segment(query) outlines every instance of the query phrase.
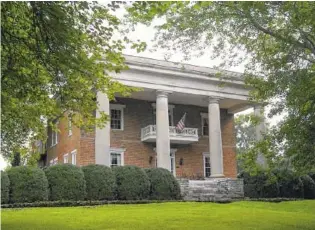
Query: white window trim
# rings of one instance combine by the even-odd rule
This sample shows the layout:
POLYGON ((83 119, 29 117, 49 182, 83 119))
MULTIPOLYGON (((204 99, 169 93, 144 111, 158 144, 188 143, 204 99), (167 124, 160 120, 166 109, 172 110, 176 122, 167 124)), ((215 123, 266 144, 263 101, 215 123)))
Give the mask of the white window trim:
MULTIPOLYGON (((169 104, 168 107, 169 113, 170 111, 171 121, 171 126, 174 126, 174 113, 173 111, 175 107, 175 105, 169 104)), ((153 103, 151 104, 154 109, 155 109, 154 111, 154 115, 156 115, 156 103, 153 103)))
MULTIPOLYGON (((121 148, 110 148, 110 160, 111 160, 111 156, 112 152, 114 154, 120 154, 121 156, 121 165, 119 166, 124 166, 124 154, 126 150, 127 149, 121 148)), ((111 166, 111 161, 110 162, 110 168, 111 166)))
POLYGON ((53 164, 53 160, 52 158, 49 162, 49 166, 52 166, 53 164))
POLYGON ((63 162, 64 164, 69 163, 69 154, 67 153, 65 154, 64 154, 63 158, 63 162), (67 162, 65 162, 65 159, 67 159, 67 162))
MULTIPOLYGON (((210 153, 208 152, 204 152, 203 155, 203 166, 204 176, 205 178, 209 178, 210 177, 206 177, 206 173, 205 162, 205 158, 208 157, 210 158, 210 153)), ((211 169, 211 163, 210 164, 210 171, 211 169)), ((209 160, 211 161, 211 159, 209 160)), ((211 172, 210 173, 211 175, 211 172)))
POLYGON ((111 130, 118 130, 123 131, 124 129, 124 108, 126 108, 126 105, 118 104, 110 104, 110 113, 112 109, 113 110, 120 110, 121 112, 121 129, 112 129, 111 127, 111 130))
POLYGON ((77 150, 76 149, 72 151, 71 152, 71 164, 76 165, 77 165, 77 150), (75 156, 75 163, 74 161, 74 157, 72 156, 75 156))
POLYGON ((72 118, 70 117, 68 117, 68 136, 72 136, 73 132, 72 131, 72 118))
POLYGON ((57 125, 57 130, 55 130, 51 129, 51 143, 50 147, 53 147, 57 145, 58 143, 58 131, 59 121, 55 122, 56 127, 57 125), (53 136, 54 132, 56 136, 56 143, 53 143, 53 136))
POLYGON ((208 113, 200 113, 201 117, 201 132, 202 136, 208 137, 207 136, 209 135, 204 135, 203 131, 204 123, 204 119, 208 119, 208 127, 209 125, 209 120, 208 113))

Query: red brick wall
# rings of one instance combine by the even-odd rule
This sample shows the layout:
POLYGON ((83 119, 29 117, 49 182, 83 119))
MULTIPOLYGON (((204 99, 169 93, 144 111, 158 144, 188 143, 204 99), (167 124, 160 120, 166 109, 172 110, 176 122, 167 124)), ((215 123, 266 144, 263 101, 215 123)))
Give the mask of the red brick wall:
POLYGON ((58 163, 63 163, 63 158, 64 154, 68 153, 69 155, 69 163, 71 163, 71 151, 76 150, 77 150, 77 165, 78 163, 78 157, 80 154, 80 129, 72 125, 72 134, 71 136, 67 135, 69 134, 68 129, 68 120, 67 116, 64 117, 59 120, 58 130, 59 128, 58 137, 58 144, 52 147, 50 147, 51 139, 51 131, 50 127, 48 130, 48 134, 49 140, 48 138, 47 160, 46 165, 49 165, 50 160, 55 159, 53 158, 58 157, 58 163))
MULTIPOLYGON (((118 98, 116 103, 126 105, 124 112, 124 130, 111 130, 111 147, 124 148, 126 149, 124 161, 126 165, 136 165, 142 167, 155 167, 155 153, 153 149, 155 148, 155 143, 145 143, 141 142, 141 128, 154 123, 153 122, 153 113, 152 102, 123 98, 118 98), (150 157, 153 159, 150 164, 150 157)), ((174 123, 175 125, 185 112, 187 112, 186 123, 186 127, 197 128, 199 129, 200 140, 196 143, 188 145, 175 144, 171 144, 171 148, 177 149, 175 156, 176 166, 176 172, 177 176, 191 176, 195 177, 204 175, 203 160, 203 152, 209 152, 209 144, 208 137, 201 136, 201 112, 207 113, 207 108, 188 105, 175 105, 174 112, 174 123), (180 162, 181 157, 183 160, 183 164, 181 167, 180 162)), ((235 142, 235 131, 234 133, 233 115, 227 114, 226 110, 221 110, 221 122, 223 149, 224 161, 224 173, 226 177, 236 177, 236 165, 235 142)))
MULTIPOLYGON (((124 157, 125 165, 135 165, 146 168, 151 167, 155 167, 155 143, 145 143, 141 142, 141 128, 154 123, 152 102, 132 99, 128 98, 118 98, 115 103, 127 105, 124 109, 124 130, 111 130, 111 147, 122 148, 126 149, 124 157)), ((176 162, 176 173, 178 177, 196 177, 204 175, 203 156, 203 152, 209 152, 209 146, 208 137, 201 135, 201 112, 207 113, 207 108, 188 105, 175 105, 174 112, 174 125, 178 122, 184 113, 187 112, 186 123, 186 127, 197 128, 200 138, 199 142, 188 145, 175 144, 171 144, 171 148, 177 149, 175 156, 176 162), (179 164, 181 157, 183 160, 183 165, 179 164)), ((85 165, 95 163, 95 132, 87 133, 87 134, 74 127, 72 137, 68 137, 67 125, 67 121, 64 117, 59 126, 61 131, 58 138, 59 142, 57 146, 48 149, 48 161, 58 155, 59 162, 63 162, 63 154, 70 153, 73 149, 77 149, 77 165, 85 165)), ((226 177, 236 177, 236 163, 234 122, 233 115, 227 114, 226 110, 221 109, 221 122, 224 162, 224 173, 226 177)), ((71 156, 68 161, 71 162, 71 156)))

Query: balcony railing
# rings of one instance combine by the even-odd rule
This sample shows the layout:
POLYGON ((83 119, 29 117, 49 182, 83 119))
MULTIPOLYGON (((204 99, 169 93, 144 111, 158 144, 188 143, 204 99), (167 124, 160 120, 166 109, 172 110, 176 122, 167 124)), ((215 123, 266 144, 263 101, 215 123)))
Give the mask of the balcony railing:
MULTIPOLYGON (((170 142, 173 143, 179 143, 186 144, 199 141, 198 140, 198 129, 196 128, 184 128, 182 132, 178 131, 175 126, 170 126, 169 128, 170 142)), ((145 142, 156 142, 156 125, 149 125, 141 129, 141 140, 145 142)))

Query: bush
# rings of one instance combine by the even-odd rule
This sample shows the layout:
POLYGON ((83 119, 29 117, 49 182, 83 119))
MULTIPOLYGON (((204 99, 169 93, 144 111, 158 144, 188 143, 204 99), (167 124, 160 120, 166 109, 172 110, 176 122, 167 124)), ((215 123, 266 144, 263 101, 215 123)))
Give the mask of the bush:
POLYGON ((10 183, 9 178, 6 172, 2 171, 1 172, 1 203, 4 204, 8 203, 9 201, 9 195, 10 183))
POLYGON ((114 168, 114 172, 116 177, 117 189, 117 198, 120 200, 136 200, 147 199, 149 195, 150 189, 150 183, 149 179, 144 170, 138 167, 134 166, 121 166, 114 168))
POLYGON ((242 172, 239 176, 239 177, 244 179, 244 195, 245 197, 256 198, 271 198, 278 197, 279 193, 279 190, 278 183, 270 178, 275 176, 273 174, 269 175, 265 172, 264 171, 260 171, 256 176, 250 176, 250 174, 245 172, 242 172))
POLYGON ((315 172, 310 172, 309 175, 313 180, 315 183, 315 172))
POLYGON ((301 179, 290 170, 285 169, 283 170, 276 170, 275 173, 278 179, 279 189, 279 193, 280 197, 293 198, 303 198, 304 196, 304 192, 303 183, 301 179))
POLYGON ((178 182, 174 177, 171 172, 165 169, 161 168, 152 168, 148 169, 144 169, 149 178, 151 186, 150 187, 150 199, 155 200, 167 200, 180 199, 181 195, 180 194, 180 187, 178 182))
POLYGON ((67 164, 60 164, 58 165, 51 166, 45 169, 45 172, 48 180, 49 188, 49 196, 50 200, 54 201, 63 200, 84 200, 86 195, 86 185, 83 172, 79 167, 73 165, 67 164))
POLYGON ((48 198, 48 184, 47 179, 42 169, 38 168, 23 166, 13 167, 7 171, 10 182, 10 201, 13 203, 29 202, 42 201, 46 201, 48 198))
POLYGON ((89 200, 111 200, 114 198, 116 186, 116 179, 114 174, 110 168, 106 166, 100 165, 90 165, 82 167, 86 183, 86 188, 87 194, 86 198, 89 200))
POLYGON ((309 199, 315 199, 315 183, 311 177, 307 175, 303 176, 302 175, 301 179, 303 183, 304 191, 304 198, 309 199))

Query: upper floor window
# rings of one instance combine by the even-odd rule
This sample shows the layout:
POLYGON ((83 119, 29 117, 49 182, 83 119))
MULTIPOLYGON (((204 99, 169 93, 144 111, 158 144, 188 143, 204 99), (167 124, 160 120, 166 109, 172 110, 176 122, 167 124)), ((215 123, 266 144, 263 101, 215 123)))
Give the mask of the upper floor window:
POLYGON ((125 149, 115 148, 111 148, 110 151, 110 157, 111 165, 112 169, 113 167, 122 166, 124 165, 124 153, 125 149))
POLYGON ((71 136, 72 134, 72 117, 68 117, 68 136, 71 136))
POLYGON ((208 114, 206 113, 201 113, 201 119, 202 135, 204 136, 208 136, 209 134, 209 127, 208 118, 208 114))
POLYGON ((74 165, 78 164, 77 163, 77 150, 73 150, 71 153, 71 163, 74 165))
POLYGON ((123 110, 125 107, 125 105, 113 104, 111 104, 110 107, 110 119, 111 129, 116 130, 123 130, 124 128, 124 115, 123 110))
MULTIPOLYGON (((168 105, 168 110, 169 122, 169 126, 174 126, 174 120, 173 111, 175 106, 173 105, 168 105)), ((156 104, 154 103, 152 104, 153 110, 153 119, 155 125, 156 123, 156 104)))
MULTIPOLYGON (((51 131, 51 147, 56 145, 57 143, 58 145, 58 131, 53 129, 51 131)), ((59 122, 55 122, 55 126, 57 126, 53 128, 58 128, 58 126, 59 122)))

